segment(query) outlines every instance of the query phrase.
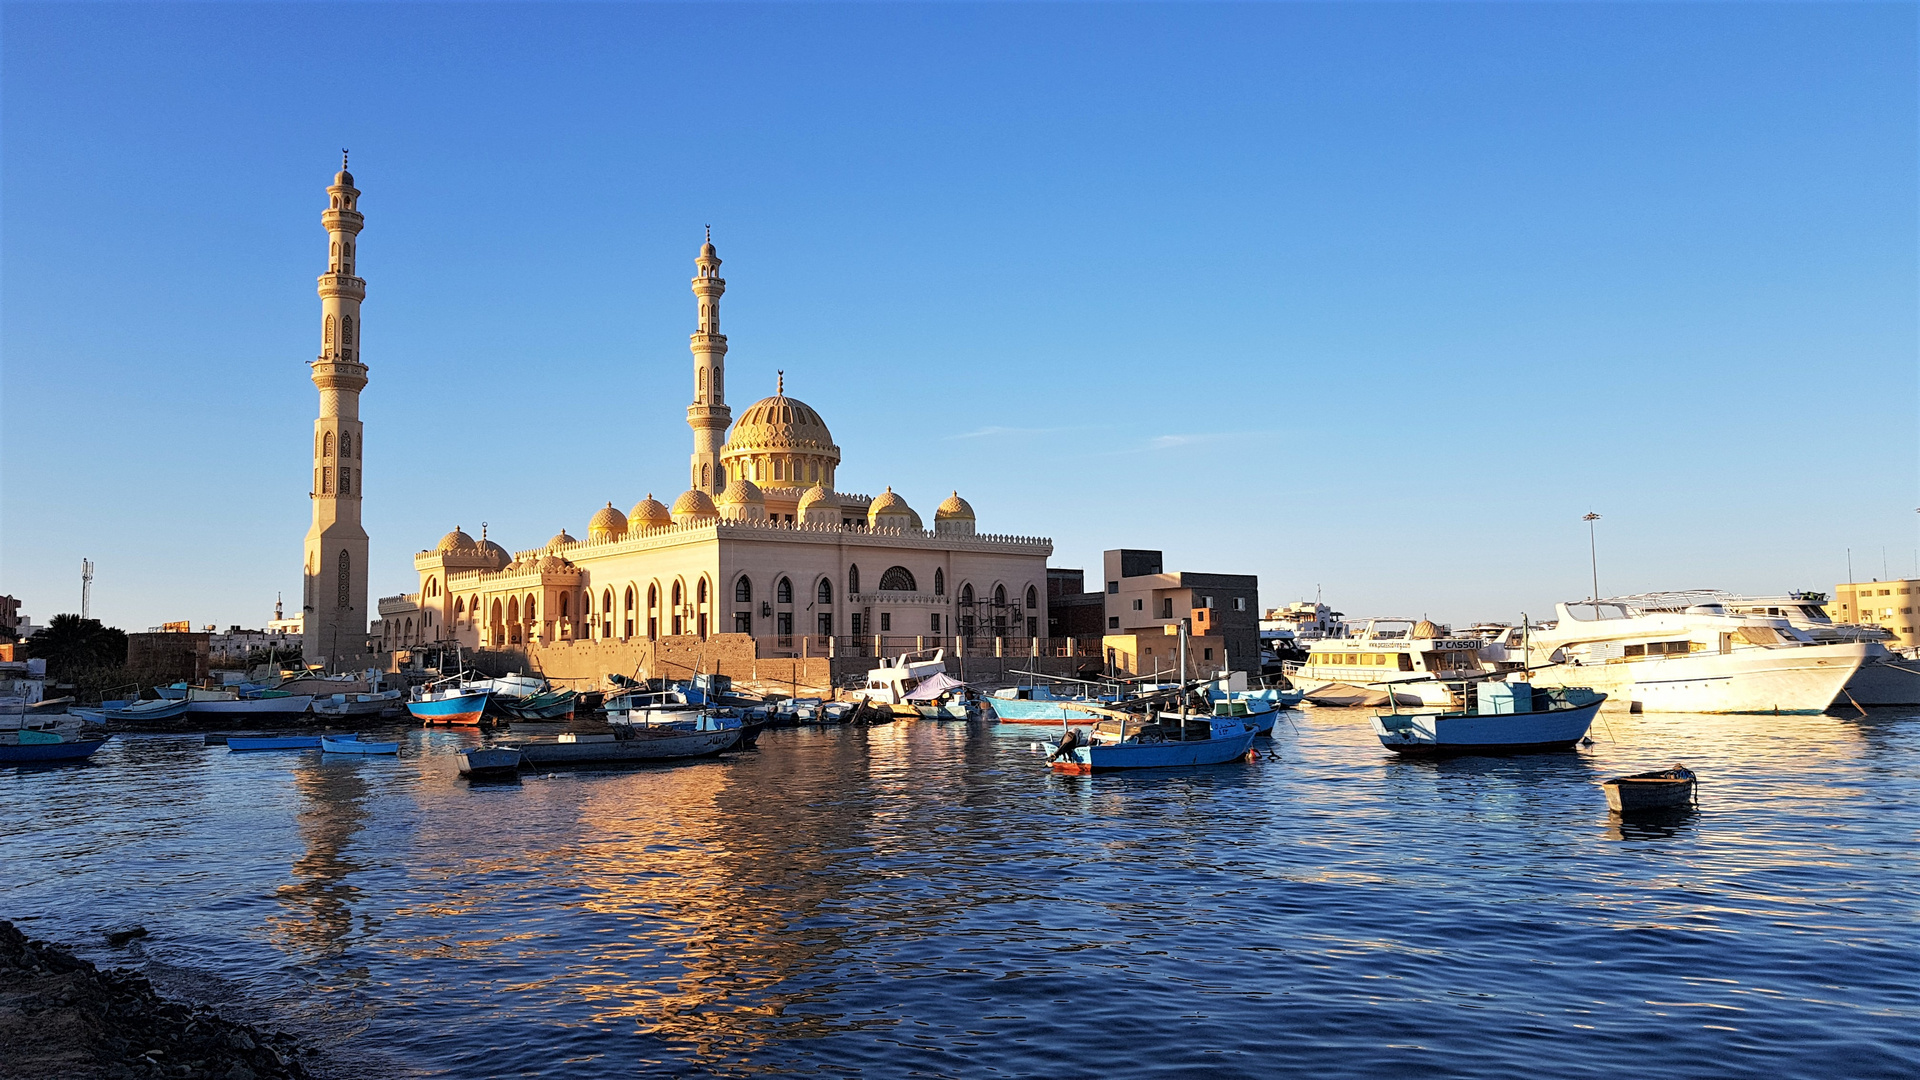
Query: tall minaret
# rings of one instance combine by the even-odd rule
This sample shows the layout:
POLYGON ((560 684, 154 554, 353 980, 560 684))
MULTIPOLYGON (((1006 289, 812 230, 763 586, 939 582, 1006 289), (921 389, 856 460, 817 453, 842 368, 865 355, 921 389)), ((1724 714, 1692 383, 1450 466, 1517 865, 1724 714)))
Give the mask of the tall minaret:
POLYGON ((696 262, 697 272, 691 286, 698 299, 698 331, 692 335, 690 347, 694 357, 694 398, 686 413, 694 438, 689 487, 717 494, 726 484, 719 459, 732 414, 724 401, 724 358, 727 351, 727 339, 719 331, 719 302, 727 284, 719 275, 720 261, 712 244, 709 227, 707 237, 696 262))
POLYGON ((364 663, 369 625, 368 592, 368 537, 361 524, 361 497, 364 487, 362 426, 358 414, 358 397, 368 380, 361 354, 360 306, 365 294, 365 280, 354 275, 356 241, 365 221, 356 207, 358 195, 343 152, 343 167, 328 190, 329 206, 321 217, 330 241, 329 270, 317 279, 323 319, 323 347, 311 365, 313 381, 321 393, 313 438, 312 524, 305 540, 304 660, 339 671, 364 663))

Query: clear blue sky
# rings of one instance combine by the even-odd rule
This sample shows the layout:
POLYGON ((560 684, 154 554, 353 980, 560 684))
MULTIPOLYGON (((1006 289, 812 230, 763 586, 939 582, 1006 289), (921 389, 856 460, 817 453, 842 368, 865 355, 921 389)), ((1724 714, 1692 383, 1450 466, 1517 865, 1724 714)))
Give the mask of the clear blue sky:
POLYGON ((707 222, 725 260, 729 390, 735 409, 772 390, 775 369, 833 425, 845 491, 899 490, 924 514, 957 487, 990 529, 1055 537, 1055 565, 1096 567, 1103 547, 1164 548, 1170 568, 1259 573, 1266 603, 1325 593, 1342 611, 1506 618, 1588 592, 1586 510, 1600 511, 1601 589, 1829 587, 1846 573, 1913 573, 1920 506, 1916 321, 1916 9, 1913 5, 627 6, 5 5, 0 305, 0 583, 38 620, 77 607, 80 558, 96 560, 95 613, 117 625, 262 623, 278 590, 298 598, 318 333, 323 191, 346 145, 364 197, 367 500, 376 596, 415 587, 409 556, 457 524, 519 548, 686 482, 693 256, 707 222))

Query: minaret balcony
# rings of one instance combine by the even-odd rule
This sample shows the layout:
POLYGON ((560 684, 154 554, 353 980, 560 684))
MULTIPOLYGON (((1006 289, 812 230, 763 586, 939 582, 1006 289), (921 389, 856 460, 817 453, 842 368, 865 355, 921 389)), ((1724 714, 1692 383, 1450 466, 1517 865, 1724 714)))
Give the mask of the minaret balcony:
POLYGON ((366 365, 333 358, 323 357, 310 363, 312 371, 312 381, 322 390, 346 390, 358 393, 368 382, 366 365))
POLYGON ((690 335, 691 347, 695 352, 725 352, 727 348, 727 339, 724 334, 701 332, 696 332, 690 335))
POLYGON ((364 227, 364 216, 359 211, 336 209, 323 210, 323 226, 329 231, 343 231, 357 235, 364 227))
POLYGON ((364 300, 366 289, 365 280, 354 276, 337 273, 327 273, 318 276, 318 291, 321 298, 342 297, 358 301, 364 300))

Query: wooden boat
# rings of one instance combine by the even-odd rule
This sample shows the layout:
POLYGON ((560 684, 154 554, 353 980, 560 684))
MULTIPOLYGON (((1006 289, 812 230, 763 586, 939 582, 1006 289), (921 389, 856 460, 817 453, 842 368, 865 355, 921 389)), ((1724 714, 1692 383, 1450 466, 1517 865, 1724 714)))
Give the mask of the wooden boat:
POLYGON ((491 691, 486 689, 467 691, 455 687, 436 689, 424 686, 416 690, 414 699, 407 703, 407 710, 414 717, 428 724, 476 725, 481 723, 491 691))
POLYGON ((107 720, 125 722, 147 722, 178 719, 187 713, 190 702, 182 698, 134 702, 123 708, 102 710, 102 716, 107 720))
POLYGON ((502 776, 515 774, 521 765, 523 756, 519 750, 509 747, 488 747, 471 749, 459 755, 459 772, 470 777, 502 776))
POLYGON ((736 727, 716 730, 688 731, 672 728, 636 728, 617 734, 587 735, 561 735, 554 741, 527 742, 514 744, 527 765, 538 766, 660 761, 710 756, 734 747, 739 740, 740 729, 736 727))
POLYGON ((24 729, 0 734, 0 766, 67 763, 83 761, 113 736, 105 735, 69 739, 56 733, 24 729))
POLYGON ((495 695, 491 703, 509 719, 527 721, 542 721, 571 720, 574 715, 577 693, 571 690, 540 692, 524 697, 514 698, 495 695))
POLYGON ((315 714, 326 716, 351 716, 379 714, 388 708, 401 704, 401 693, 398 689, 374 693, 342 693, 314 698, 311 708, 315 714))
POLYGON ((326 753, 368 755, 383 755, 398 754, 399 742, 363 742, 355 736, 322 736, 320 740, 320 748, 326 753))
POLYGON ((1695 798, 1696 776, 1680 764, 1669 769, 1609 779, 1602 784, 1610 809, 1619 813, 1670 808, 1688 805, 1695 798))
POLYGON ((230 751, 301 749, 311 749, 320 748, 323 736, 252 736, 228 735, 225 740, 230 751))
POLYGON ((1384 747, 1402 755, 1431 756, 1533 752, 1569 749, 1585 736, 1606 695, 1583 687, 1536 688, 1525 682, 1480 684, 1467 711, 1375 714, 1371 726, 1384 747))
POLYGON ((189 687, 185 698, 186 714, 190 716, 292 716, 306 713, 314 698, 310 695, 279 694, 274 696, 245 697, 234 691, 214 691, 189 687))

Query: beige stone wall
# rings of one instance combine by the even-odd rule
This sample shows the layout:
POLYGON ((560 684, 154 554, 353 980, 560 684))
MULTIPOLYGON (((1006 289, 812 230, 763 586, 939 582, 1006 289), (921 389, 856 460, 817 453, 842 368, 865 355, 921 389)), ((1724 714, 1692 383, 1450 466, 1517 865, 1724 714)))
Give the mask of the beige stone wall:
MULTIPOLYGON (((1161 671, 1174 671, 1178 662, 1178 635, 1161 633, 1108 634, 1103 639, 1103 647, 1110 652, 1116 673, 1125 676, 1146 675, 1161 671)), ((1189 662, 1186 678, 1211 677, 1227 656, 1225 638, 1211 635, 1190 635, 1188 640, 1189 662)))

